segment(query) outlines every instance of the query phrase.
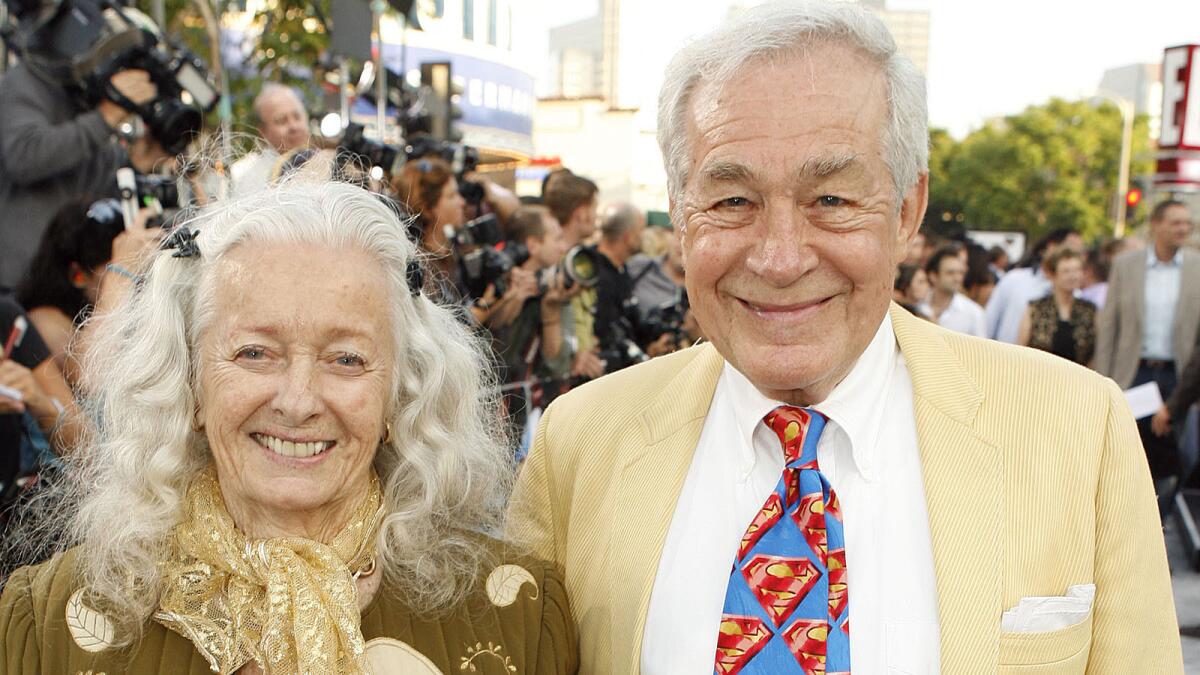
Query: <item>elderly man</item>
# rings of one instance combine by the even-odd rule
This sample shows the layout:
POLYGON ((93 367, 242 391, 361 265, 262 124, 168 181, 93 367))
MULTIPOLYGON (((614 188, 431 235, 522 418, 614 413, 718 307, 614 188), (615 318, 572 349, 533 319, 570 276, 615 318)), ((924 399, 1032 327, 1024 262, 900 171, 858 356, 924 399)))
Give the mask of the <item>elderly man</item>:
POLYGON ((232 191, 234 196, 242 196, 264 188, 272 177, 272 173, 281 156, 289 151, 307 146, 310 141, 309 118, 301 100, 294 90, 281 84, 271 82, 264 85, 254 102, 253 107, 259 130, 268 147, 243 157, 231 166, 232 191))
POLYGON ((682 238, 691 306, 710 343, 650 361, 571 391, 547 409, 514 497, 513 525, 534 550, 564 565, 573 614, 580 624, 582 671, 598 673, 833 673, 1183 672, 1160 522, 1134 424, 1118 389, 1090 371, 1044 355, 950 332, 890 304, 892 277, 922 219, 927 201, 927 128, 923 80, 876 17, 853 3, 773 2, 747 10, 678 53, 664 76, 658 123, 673 217, 682 238))

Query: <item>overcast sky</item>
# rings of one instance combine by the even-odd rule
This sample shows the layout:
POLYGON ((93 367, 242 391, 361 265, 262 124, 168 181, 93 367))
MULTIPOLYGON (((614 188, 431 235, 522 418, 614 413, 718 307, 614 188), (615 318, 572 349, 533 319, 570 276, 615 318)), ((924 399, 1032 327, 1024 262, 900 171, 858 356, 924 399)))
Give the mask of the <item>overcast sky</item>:
MULTIPOLYGON (((929 98, 931 123, 961 136, 991 117, 1014 113, 1055 96, 1075 98, 1090 94, 1096 88, 1105 69, 1137 62, 1160 63, 1164 47, 1188 43, 1200 44, 1200 0, 1139 0, 1128 2, 1101 0, 888 0, 888 8, 931 11, 929 98)), ((731 3, 727 0, 653 0, 656 11, 665 20, 653 22, 654 45, 646 49, 646 68, 661 71, 671 51, 686 38, 715 24, 731 3)), ((548 27, 596 13, 597 0, 532 0, 540 6, 548 27)))

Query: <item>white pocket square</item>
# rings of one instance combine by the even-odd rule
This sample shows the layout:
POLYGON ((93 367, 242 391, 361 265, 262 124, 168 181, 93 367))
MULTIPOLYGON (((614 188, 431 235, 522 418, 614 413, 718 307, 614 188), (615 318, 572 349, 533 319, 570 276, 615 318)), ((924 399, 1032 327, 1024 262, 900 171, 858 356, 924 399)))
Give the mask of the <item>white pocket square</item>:
POLYGON ((1026 597, 1021 599, 1017 606, 1002 613, 1001 632, 1022 633, 1046 632, 1063 629, 1081 622, 1086 619, 1091 610, 1095 593, 1095 584, 1082 584, 1069 587, 1065 596, 1026 597))

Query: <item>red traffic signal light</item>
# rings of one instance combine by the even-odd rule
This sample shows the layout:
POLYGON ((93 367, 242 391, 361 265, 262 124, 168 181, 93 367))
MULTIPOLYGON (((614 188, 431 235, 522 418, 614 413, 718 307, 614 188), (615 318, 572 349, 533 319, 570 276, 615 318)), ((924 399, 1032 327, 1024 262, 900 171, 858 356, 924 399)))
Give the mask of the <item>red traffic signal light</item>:
POLYGON ((1129 189, 1126 196, 1126 204, 1130 207, 1136 207, 1142 199, 1142 189, 1134 187, 1129 189))

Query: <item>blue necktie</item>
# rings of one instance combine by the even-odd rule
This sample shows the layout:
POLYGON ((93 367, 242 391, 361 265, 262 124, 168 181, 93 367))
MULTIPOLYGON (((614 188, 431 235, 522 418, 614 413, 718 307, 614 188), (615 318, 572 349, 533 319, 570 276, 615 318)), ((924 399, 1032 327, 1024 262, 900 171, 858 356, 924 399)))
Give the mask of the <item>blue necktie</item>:
POLYGON ((836 495, 817 464, 817 443, 827 419, 816 410, 781 405, 763 419, 781 440, 786 466, 777 485, 748 528, 739 547, 728 584, 716 655, 714 675, 780 675, 788 672, 815 675, 850 672, 848 592, 843 527, 836 495))

